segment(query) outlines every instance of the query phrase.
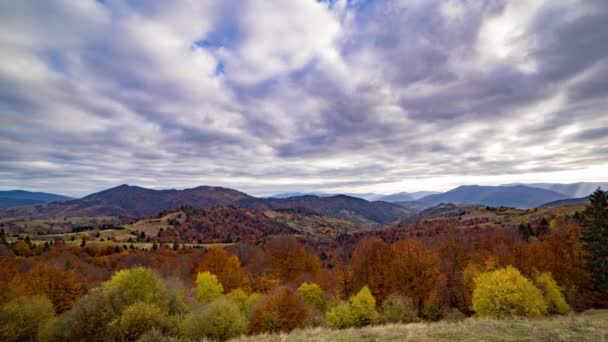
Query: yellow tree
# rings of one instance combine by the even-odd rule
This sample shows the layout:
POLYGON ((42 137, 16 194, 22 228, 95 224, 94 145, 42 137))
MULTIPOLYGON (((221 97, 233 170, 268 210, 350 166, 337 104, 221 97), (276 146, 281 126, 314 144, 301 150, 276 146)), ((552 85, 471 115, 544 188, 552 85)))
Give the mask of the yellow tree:
POLYGON ((473 304, 473 309, 479 316, 483 317, 506 318, 518 316, 532 317, 545 315, 547 312, 547 305, 540 290, 528 279, 521 274, 518 269, 509 266, 505 268, 483 273, 475 278, 475 287, 472 300, 473 304))

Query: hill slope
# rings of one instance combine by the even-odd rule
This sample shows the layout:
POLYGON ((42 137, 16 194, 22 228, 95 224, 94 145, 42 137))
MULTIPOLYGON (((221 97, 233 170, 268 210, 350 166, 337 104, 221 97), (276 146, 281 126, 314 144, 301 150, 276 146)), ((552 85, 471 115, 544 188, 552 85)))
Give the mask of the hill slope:
POLYGON ((280 199, 275 198, 261 199, 245 199, 238 202, 237 206, 265 209, 282 209, 305 208, 326 216, 346 220, 359 225, 371 226, 388 223, 402 217, 415 214, 415 211, 391 203, 379 201, 372 202, 359 198, 344 195, 340 195, 329 197, 322 197, 307 195, 280 199))
POLYGON ((329 197, 307 196, 299 196, 282 199, 272 198, 256 198, 235 190, 226 188, 205 186, 182 190, 155 190, 134 186, 122 185, 117 187, 92 194, 81 199, 58 203, 4 209, 0 209, 0 218, 17 217, 41 219, 71 217, 111 216, 126 217, 135 217, 154 216, 161 212, 187 205, 202 208, 231 205, 237 207, 266 210, 273 209, 286 209, 305 208, 325 216, 346 220, 359 225, 371 226, 388 223, 404 216, 411 215, 415 211, 387 202, 370 202, 363 199, 342 195, 329 197))
POLYGON ((419 201, 435 205, 442 203, 467 204, 478 204, 492 206, 504 206, 520 208, 530 208, 538 206, 548 202, 560 200, 568 198, 566 195, 549 190, 520 185, 512 186, 461 186, 444 193, 425 196, 419 201))
POLYGON ((222 205, 228 205, 251 196, 241 192, 227 188, 203 186, 182 190, 155 190, 134 186, 122 185, 117 187, 92 194, 80 199, 59 203, 4 209, 0 210, 0 217, 18 217, 39 218, 87 216, 132 216, 137 217, 157 215, 159 212, 185 205, 191 205, 199 207, 208 207, 222 205))
POLYGON ((0 191, 0 208, 7 208, 20 206, 40 204, 44 204, 54 202, 73 200, 73 198, 65 196, 50 193, 38 192, 33 192, 21 190, 11 190, 9 191, 0 191))
POLYGON ((589 196, 584 196, 586 197, 576 198, 572 198, 554 201, 542 204, 538 207, 553 207, 566 205, 579 204, 588 203, 589 201, 589 196))

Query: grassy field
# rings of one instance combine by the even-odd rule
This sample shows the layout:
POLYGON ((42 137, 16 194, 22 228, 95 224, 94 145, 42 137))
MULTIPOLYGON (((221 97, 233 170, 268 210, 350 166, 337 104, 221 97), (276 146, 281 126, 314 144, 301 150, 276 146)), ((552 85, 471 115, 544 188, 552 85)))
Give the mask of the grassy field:
POLYGON ((492 320, 470 318, 459 322, 447 322, 400 324, 366 327, 357 329, 333 330, 325 328, 314 328, 296 331, 288 334, 251 336, 238 338, 233 341, 363 341, 456 341, 460 342, 479 341, 608 341, 608 310, 591 310, 582 314, 538 319, 492 320))

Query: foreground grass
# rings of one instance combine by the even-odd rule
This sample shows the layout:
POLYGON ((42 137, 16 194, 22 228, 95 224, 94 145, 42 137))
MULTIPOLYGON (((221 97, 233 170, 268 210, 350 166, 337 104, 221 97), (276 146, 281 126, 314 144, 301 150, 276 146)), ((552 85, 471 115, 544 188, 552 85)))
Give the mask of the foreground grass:
POLYGON ((608 310, 591 310, 582 314, 548 318, 536 319, 492 320, 470 318, 459 322, 447 322, 400 324, 367 327, 356 329, 335 330, 324 328, 311 328, 278 335, 264 335, 241 337, 233 341, 381 341, 457 341, 461 342, 470 341, 608 341, 608 310))

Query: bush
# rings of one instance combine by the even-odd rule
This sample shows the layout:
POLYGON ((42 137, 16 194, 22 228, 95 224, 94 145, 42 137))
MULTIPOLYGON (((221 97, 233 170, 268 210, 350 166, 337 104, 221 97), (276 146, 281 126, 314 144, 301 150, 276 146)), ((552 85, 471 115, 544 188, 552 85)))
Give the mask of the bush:
POLYGON ((363 326, 372 324, 378 321, 380 317, 375 307, 375 299, 366 285, 355 295, 350 298, 349 302, 341 301, 335 306, 330 309, 326 314, 327 321, 330 327, 339 328, 344 328, 354 326, 363 326))
POLYGON ((170 297, 164 281, 151 270, 144 267, 134 267, 136 268, 127 269, 116 272, 109 281, 105 282, 102 286, 113 306, 119 312, 130 305, 139 302, 154 304, 163 310, 168 309, 170 297))
POLYGON ((51 302, 48 298, 41 296, 35 296, 33 297, 18 297, 0 307, 0 340, 8 342, 15 341, 32 341, 37 336, 39 328, 46 322, 54 317, 55 313, 51 302))
POLYGON ((301 284, 301 285, 297 290, 298 294, 300 295, 307 304, 311 305, 320 310, 325 310, 326 306, 325 294, 324 293, 320 286, 314 283, 308 283, 306 282, 301 284))
POLYGON ((260 299, 260 293, 255 293, 247 294, 244 290, 240 289, 235 289, 228 294, 227 297, 235 302, 239 307, 239 308, 245 317, 249 318, 251 314, 254 307, 260 299))
POLYGON ((117 327, 119 336, 127 340, 132 341, 136 340, 145 333, 154 329, 162 329, 167 326, 168 317, 166 313, 156 305, 142 302, 138 302, 127 307, 123 312, 117 323, 117 327))
POLYGON ((381 318, 384 323, 408 323, 417 321, 416 309, 414 307, 411 299, 397 294, 392 294, 385 300, 382 306, 382 311, 381 318))
POLYGON ((455 308, 450 308, 446 310, 445 310, 442 316, 442 319, 446 321, 452 322, 456 322, 464 320, 467 316, 464 314, 459 310, 455 308))
POLYGON ((247 332, 247 320, 236 303, 229 299, 225 298, 220 298, 210 303, 201 313, 194 313, 187 315, 180 325, 179 330, 184 337, 195 340, 206 338, 221 340, 225 340, 243 334, 247 332))
POLYGON ((60 321, 58 317, 53 317, 40 325, 37 334, 37 340, 47 342, 57 342, 66 340, 67 338, 65 337, 66 331, 62 331, 63 326, 60 321))
POLYGON ((363 326, 367 325, 372 324, 378 321, 379 315, 375 307, 376 301, 369 288, 365 286, 355 295, 351 297, 350 301, 355 322, 355 326, 363 326))
POLYGON ((279 287, 261 299, 254 309, 250 324, 250 329, 252 333, 267 332, 290 331, 294 329, 303 327, 310 313, 310 308, 294 291, 286 287, 279 287))
POLYGON ((108 324, 119 317, 120 313, 113 308, 107 294, 100 288, 91 289, 88 294, 76 301, 72 308, 60 317, 60 324, 64 326, 69 327, 66 340, 74 340, 78 341, 87 340, 112 340, 112 333, 108 327, 108 324))
POLYGON ((541 291, 529 280, 520 273, 518 269, 508 265, 508 267, 489 272, 482 273, 474 279, 475 287, 472 300, 473 304, 473 309, 480 317, 508 318, 516 316, 522 316, 531 317, 544 315, 547 311, 547 306, 545 302, 541 291))
POLYGON ((550 272, 546 272, 540 274, 536 276, 534 280, 536 285, 543 293, 548 313, 553 314, 565 314, 569 312, 570 308, 565 299, 564 295, 552 276, 550 272))
POLYGON ((352 308, 349 302, 345 301, 339 301, 337 304, 329 309, 326 314, 326 318, 328 325, 332 328, 341 329, 349 327, 355 325, 355 319, 352 312, 352 308))
POLYGON ((224 290, 222 284, 220 283, 215 275, 208 272, 202 272, 197 274, 196 281, 195 295, 198 301, 203 304, 208 303, 221 296, 224 290))

